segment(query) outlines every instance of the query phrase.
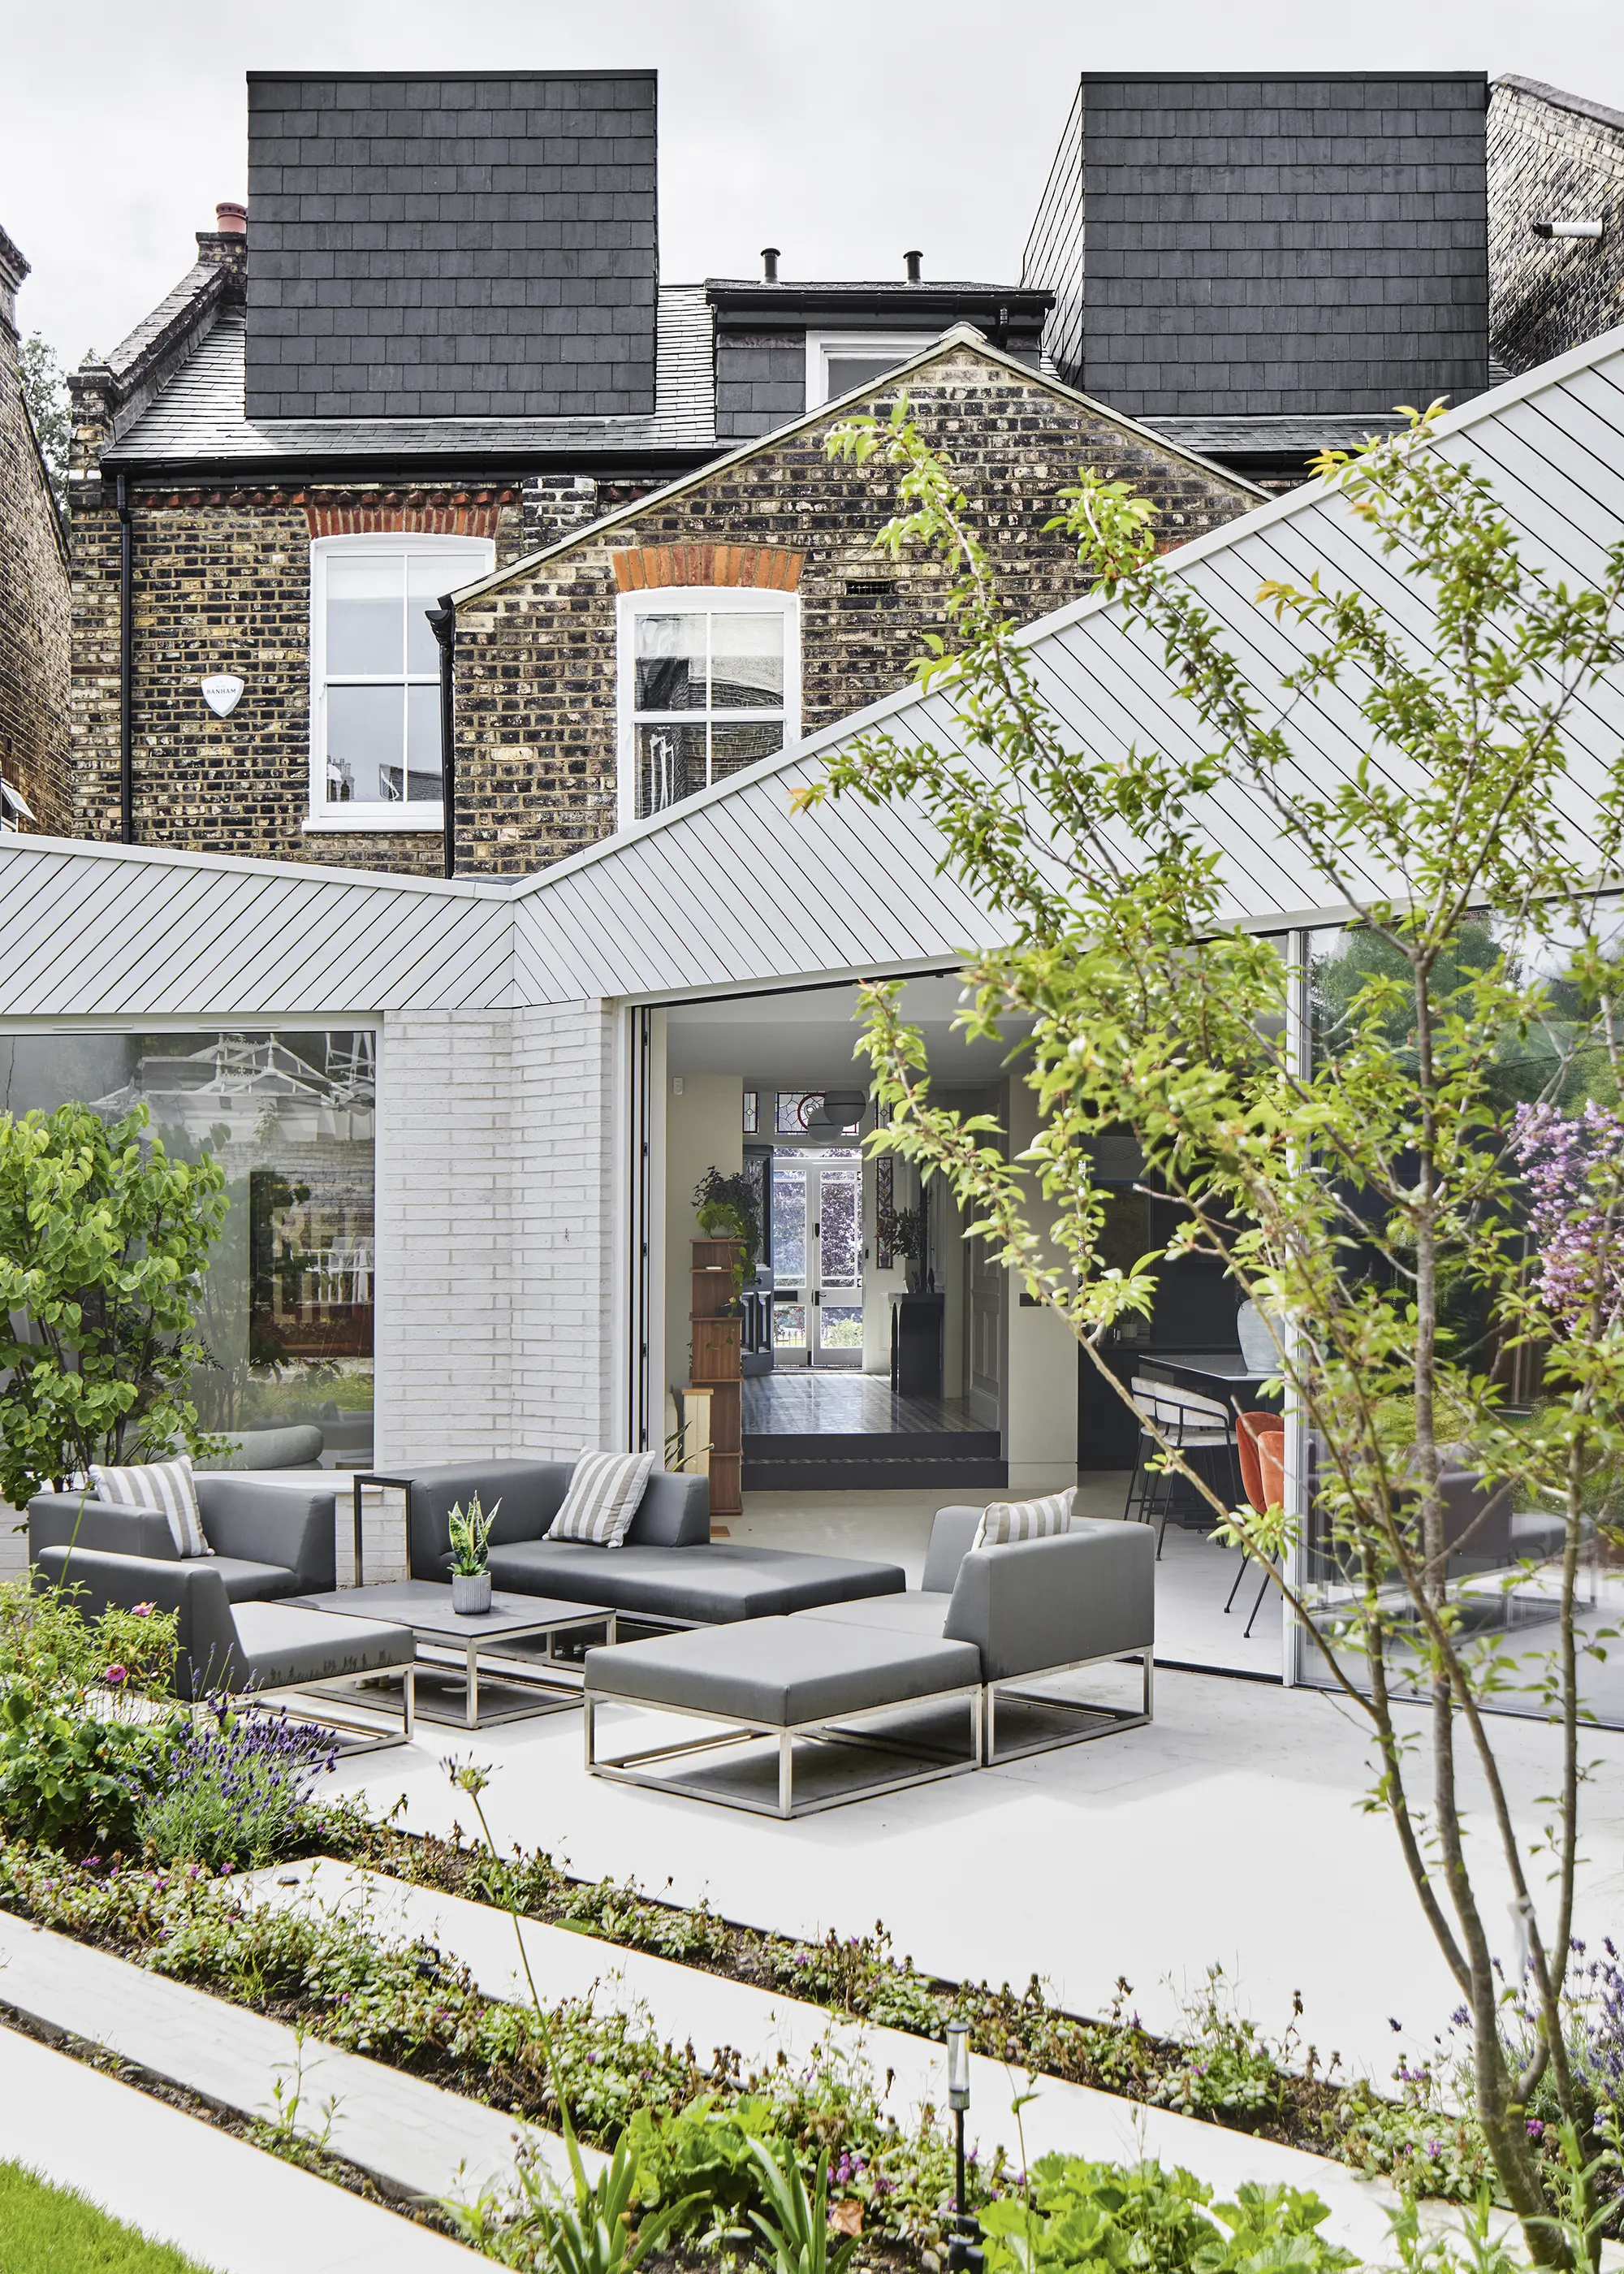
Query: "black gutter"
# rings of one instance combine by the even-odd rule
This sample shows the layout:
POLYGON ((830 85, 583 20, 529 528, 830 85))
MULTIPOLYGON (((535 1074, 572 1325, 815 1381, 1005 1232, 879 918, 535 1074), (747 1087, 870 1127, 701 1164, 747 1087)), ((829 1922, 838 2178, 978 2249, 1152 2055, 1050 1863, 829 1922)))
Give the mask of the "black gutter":
POLYGON ((425 612, 440 647, 440 725, 443 829, 443 874, 448 880, 455 876, 455 649, 456 628, 455 608, 451 595, 441 596, 436 607, 425 612))
POLYGON ((132 606, 133 536, 126 477, 121 471, 117 480, 117 510, 119 525, 119 587, 120 601, 119 674, 121 840, 128 845, 135 842, 133 801, 134 785, 132 721, 133 638, 132 606))
POLYGON ((657 485, 709 464, 733 446, 726 437, 657 450, 633 446, 599 450, 587 446, 573 452, 541 447, 517 447, 499 456, 500 472, 492 473, 492 452, 485 448, 478 456, 456 451, 429 454, 416 461, 353 453, 319 457, 307 451, 248 459, 226 456, 185 460, 104 454, 102 463, 149 486, 182 490, 225 483, 248 488, 289 483, 301 486, 329 485, 353 478, 393 487, 501 486, 515 476, 533 471, 581 474, 605 479, 647 478, 657 485))

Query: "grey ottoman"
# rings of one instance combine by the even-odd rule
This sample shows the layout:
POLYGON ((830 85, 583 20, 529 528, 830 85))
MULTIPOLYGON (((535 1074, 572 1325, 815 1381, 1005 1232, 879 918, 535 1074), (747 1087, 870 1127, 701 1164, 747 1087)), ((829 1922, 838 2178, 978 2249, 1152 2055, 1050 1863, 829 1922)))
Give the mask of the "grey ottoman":
POLYGON ((585 1655, 583 1700, 586 1765, 591 1773, 786 1818, 976 1767, 980 1758, 981 1665, 975 1645, 901 1630, 799 1616, 763 1618, 591 1649, 585 1655), (778 1740, 778 1793, 774 1803, 646 1772, 650 1764, 766 1736, 778 1740), (873 1747, 912 1758, 905 1772, 836 1796, 794 1803, 793 1747, 796 1737, 873 1747), (600 1759, 597 1751, 596 1708, 605 1703, 648 1708, 727 1725, 723 1734, 600 1759), (965 1759, 913 1743, 904 1731, 859 1734, 849 1723, 903 1706, 959 1701, 967 1704, 971 1743, 965 1759))

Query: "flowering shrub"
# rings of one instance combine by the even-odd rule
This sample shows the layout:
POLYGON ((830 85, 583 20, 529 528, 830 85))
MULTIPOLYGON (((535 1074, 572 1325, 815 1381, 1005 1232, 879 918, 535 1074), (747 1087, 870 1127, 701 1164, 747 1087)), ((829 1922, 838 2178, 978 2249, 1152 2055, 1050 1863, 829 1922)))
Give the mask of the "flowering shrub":
POLYGON ((65 1710, 80 1706, 94 1693, 111 1693, 125 1711, 139 1698, 169 1697, 177 1642, 177 1617, 147 1603, 128 1610, 111 1606, 92 1621, 80 1616, 71 1581, 34 1591, 27 1576, 0 1584, 0 1691, 21 1688, 32 1700, 65 1710))
POLYGON ((1541 1299, 1558 1325, 1571 1332, 1604 1323, 1617 1326, 1624 1303, 1624 1222, 1609 1201, 1624 1180, 1624 1116, 1591 1101, 1573 1115, 1548 1103, 1520 1103, 1514 1114, 1510 1142, 1530 1195, 1529 1227, 1538 1258, 1537 1284, 1541 1299))
POLYGON ((124 1720, 60 1711, 31 1695, 26 1685, 16 1683, 0 1696, 0 1828, 71 1849, 129 1849, 134 1845, 137 1809, 161 1774, 167 1737, 162 1728, 124 1720))
POLYGON ((197 1862, 214 1870, 260 1866, 289 1851, 309 1827, 312 1788, 336 1760, 336 1747, 327 1736, 262 1710, 233 1711, 222 1701, 214 1704, 205 1720, 184 1722, 175 1735, 156 1781, 148 1782, 135 1796, 134 1830, 143 1849, 162 1864, 197 1862))

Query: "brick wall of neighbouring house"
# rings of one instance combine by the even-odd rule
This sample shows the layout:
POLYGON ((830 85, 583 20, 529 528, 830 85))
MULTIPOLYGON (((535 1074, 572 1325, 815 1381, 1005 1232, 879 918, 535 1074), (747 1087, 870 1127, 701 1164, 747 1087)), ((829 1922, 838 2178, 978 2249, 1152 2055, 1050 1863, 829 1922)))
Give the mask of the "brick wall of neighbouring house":
MULTIPOLYGON (((934 561, 913 559, 895 566, 872 550, 872 536, 895 507, 895 476, 874 462, 866 470, 827 460, 823 420, 695 481, 681 494, 542 562, 460 614, 458 655, 459 862, 469 870, 530 871, 599 839, 614 826, 616 802, 615 553, 680 542, 763 543, 805 555, 801 574, 802 731, 809 734, 905 683, 925 633, 941 627, 944 578, 934 561)), ((951 455, 1013 620, 1033 620, 1086 589, 1071 546, 1044 528, 1058 490, 1083 463, 1140 486, 1156 501, 1163 545, 1184 543, 1255 503, 1249 493, 970 350, 960 350, 910 380, 908 393, 922 433, 951 455)))
POLYGON ((18 334, 11 319, 15 267, 6 256, 16 252, 0 234, 0 774, 22 794, 35 817, 23 828, 52 834, 69 834, 68 718, 70 600, 67 552, 21 391, 18 334))
MULTIPOLYGON (((438 875, 442 862, 439 834, 318 834, 305 831, 310 781, 310 568, 312 521, 348 508, 380 526, 432 525, 435 515, 480 508, 495 516, 498 563, 523 552, 524 516, 518 483, 439 489, 326 488, 179 491, 138 484, 130 491, 134 550, 133 777, 136 842, 223 853, 438 875), (198 682, 210 673, 234 673, 245 689, 230 717, 218 719, 205 703, 198 682)), ((74 833, 103 840, 119 835, 118 527, 111 483, 74 501, 74 833)))
POLYGON ((1624 321, 1624 115, 1530 81, 1508 76, 1493 88, 1488 119, 1491 318, 1491 350, 1519 373, 1624 321), (1601 218, 1605 235, 1595 241, 1545 239, 1531 233, 1534 221, 1601 218))

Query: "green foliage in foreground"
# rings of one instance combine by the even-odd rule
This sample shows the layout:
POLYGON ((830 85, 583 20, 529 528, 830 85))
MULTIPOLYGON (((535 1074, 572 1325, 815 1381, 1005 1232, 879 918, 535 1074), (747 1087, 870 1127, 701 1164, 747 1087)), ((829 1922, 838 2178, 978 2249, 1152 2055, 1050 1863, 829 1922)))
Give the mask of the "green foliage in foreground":
POLYGON ((1166 2171, 1154 2160, 1130 2167, 1051 2154, 1040 2160, 1030 2175, 1029 2193, 991 2205, 985 2216, 987 2274, 1069 2274, 1071 2270, 1139 2270, 1153 2274, 1335 2274, 1357 2263, 1353 2254, 1328 2242, 1318 2231, 1328 2215, 1327 2207, 1311 2193, 1245 2182, 1233 2203, 1213 2203, 1212 2190, 1183 2168, 1166 2171))
POLYGON ((195 1330, 210 1251, 224 1223, 225 1172, 209 1155, 193 1163, 174 1159, 148 1131, 145 1105, 109 1125, 87 1105, 68 1103, 49 1114, 0 1115, 0 1498, 20 1509, 40 1487, 86 1473, 93 1463, 159 1457, 181 1442, 196 1457, 214 1449, 199 1433, 187 1378, 209 1358, 195 1330))
POLYGON ((0 2162, 0 2262, 7 2274, 206 2274, 206 2270, 169 2246, 152 2242, 136 2230, 112 2218, 77 2192, 55 2186, 16 2162, 0 2162))

